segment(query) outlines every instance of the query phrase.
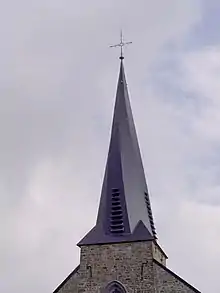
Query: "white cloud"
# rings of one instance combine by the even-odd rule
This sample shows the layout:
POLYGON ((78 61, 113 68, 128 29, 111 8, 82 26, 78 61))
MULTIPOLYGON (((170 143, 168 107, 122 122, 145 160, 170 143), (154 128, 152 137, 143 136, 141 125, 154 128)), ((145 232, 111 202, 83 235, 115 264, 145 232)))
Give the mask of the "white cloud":
POLYGON ((220 121, 219 115, 220 105, 219 95, 220 91, 219 79, 220 77, 220 47, 208 47, 200 51, 192 52, 186 55, 184 59, 182 68, 184 76, 184 87, 189 91, 196 94, 200 98, 198 102, 198 112, 196 116, 194 127, 196 132, 200 135, 204 137, 209 141, 214 143, 219 141, 219 136, 218 125, 220 121))
MULTIPOLYGON (((220 218, 219 214, 220 208, 219 201, 220 184, 219 180, 220 168, 220 158, 219 154, 220 140, 218 128, 218 119, 220 112, 220 104, 219 100, 220 90, 219 84, 220 64, 219 60, 220 54, 219 48, 204 48, 189 52, 181 53, 175 63, 175 68, 171 67, 164 83, 170 88, 175 90, 168 93, 155 88, 151 95, 151 100, 146 103, 147 110, 150 106, 152 110, 148 118, 153 124, 140 126, 149 134, 148 141, 143 143, 149 150, 147 154, 155 152, 158 156, 147 158, 150 174, 151 188, 155 199, 157 224, 163 243, 167 248, 171 267, 204 292, 218 292, 217 286, 218 274, 216 268, 220 260, 220 256, 218 252, 220 218), (166 95, 175 94, 172 98, 166 95), (153 132, 149 131, 153 125, 153 132)), ((140 120, 144 119, 143 112, 140 120)))

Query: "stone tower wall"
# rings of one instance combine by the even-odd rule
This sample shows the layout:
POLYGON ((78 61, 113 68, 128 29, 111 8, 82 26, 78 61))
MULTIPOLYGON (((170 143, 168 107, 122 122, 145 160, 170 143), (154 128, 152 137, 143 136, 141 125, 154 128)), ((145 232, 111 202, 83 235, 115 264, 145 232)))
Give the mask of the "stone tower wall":
POLYGON ((149 241, 141 242, 122 243, 114 244, 81 246, 80 266, 76 273, 71 276, 65 283, 53 293, 103 293, 108 284, 113 281, 117 281, 122 284, 128 293, 191 293, 195 292, 200 293, 186 282, 164 266, 164 260, 158 261, 162 258, 158 256, 158 252, 155 258, 155 246, 153 242, 149 241))
POLYGON ((130 243, 111 244, 103 245, 85 246, 81 248, 81 257, 79 274, 80 278, 78 286, 79 293, 95 293, 100 292, 112 281, 116 280, 122 283, 128 293, 139 292, 146 292, 151 293, 155 292, 153 288, 154 286, 153 266, 152 247, 152 242, 132 242, 130 243))

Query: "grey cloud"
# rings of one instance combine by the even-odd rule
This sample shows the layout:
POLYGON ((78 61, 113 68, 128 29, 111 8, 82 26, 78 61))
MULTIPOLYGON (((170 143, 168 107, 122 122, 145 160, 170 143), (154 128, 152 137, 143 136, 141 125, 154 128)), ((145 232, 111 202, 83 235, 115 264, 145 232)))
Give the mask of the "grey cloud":
MULTIPOLYGON (((0 34, 2 42, 0 100, 0 131, 1 135, 0 170, 1 208, 4 219, 0 226, 4 232, 1 236, 1 277, 0 290, 7 293, 15 290, 19 292, 50 292, 79 262, 79 252, 75 245, 94 223, 95 219, 107 151, 112 110, 118 71, 117 50, 108 50, 108 45, 116 42, 120 27, 124 28, 126 38, 131 39, 134 44, 126 50, 126 69, 133 107, 148 179, 152 196, 161 242, 170 254, 171 264, 191 281, 205 290, 210 285, 202 282, 196 273, 188 267, 188 262, 178 256, 177 245, 182 244, 175 239, 168 226, 172 225, 175 233, 179 232, 176 223, 187 229, 190 224, 184 221, 177 213, 185 208, 180 199, 187 198, 188 186, 185 159, 188 155, 187 141, 181 128, 182 119, 170 101, 167 105, 154 90, 154 86, 148 79, 150 65, 160 62, 161 49, 168 43, 172 42, 178 45, 200 19, 201 8, 196 1, 138 1, 138 4, 131 1, 92 2, 86 1, 22 1, 18 2, 11 0, 4 4, 0 14, 0 34), (171 206, 176 208, 177 212, 171 216, 172 211, 171 206), (177 220, 172 223, 174 215, 177 220)), ((182 249, 192 259, 196 249, 187 243, 182 249)), ((203 265, 202 255, 206 250, 203 246, 197 260, 203 265)), ((201 276, 206 271, 200 270, 201 276)))

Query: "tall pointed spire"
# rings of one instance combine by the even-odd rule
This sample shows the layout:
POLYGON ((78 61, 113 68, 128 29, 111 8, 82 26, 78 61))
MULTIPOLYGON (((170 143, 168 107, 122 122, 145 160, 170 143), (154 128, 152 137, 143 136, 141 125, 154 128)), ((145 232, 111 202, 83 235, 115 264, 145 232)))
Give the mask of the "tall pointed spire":
POLYGON ((147 186, 139 147, 127 88, 122 55, 121 57, 120 66, 113 120, 109 150, 102 189, 99 210, 95 227, 82 239, 78 245, 98 244, 133 241, 148 240, 156 240, 156 234, 147 186))

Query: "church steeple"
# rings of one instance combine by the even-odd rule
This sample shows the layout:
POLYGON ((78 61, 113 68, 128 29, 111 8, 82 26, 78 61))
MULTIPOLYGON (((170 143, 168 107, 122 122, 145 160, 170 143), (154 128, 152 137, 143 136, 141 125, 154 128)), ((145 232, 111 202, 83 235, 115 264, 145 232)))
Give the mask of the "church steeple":
POLYGON ((120 67, 116 97, 110 143, 102 190, 97 220, 95 227, 80 241, 79 246, 91 244, 118 243, 121 242, 147 240, 156 240, 156 234, 146 180, 133 118, 125 76, 123 58, 121 54, 120 61, 120 67))
POLYGON ((112 292, 124 293, 129 292, 165 292, 202 293, 166 267, 166 255, 156 241, 156 234, 145 176, 129 98, 124 69, 122 48, 125 44, 121 38, 121 43, 115 46, 121 47, 120 66, 114 111, 110 142, 97 219, 95 226, 78 244, 80 248, 80 264, 57 288, 53 293, 79 292, 83 293, 112 292))

